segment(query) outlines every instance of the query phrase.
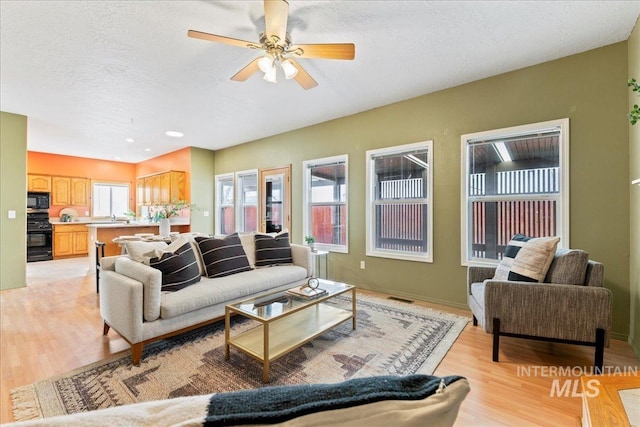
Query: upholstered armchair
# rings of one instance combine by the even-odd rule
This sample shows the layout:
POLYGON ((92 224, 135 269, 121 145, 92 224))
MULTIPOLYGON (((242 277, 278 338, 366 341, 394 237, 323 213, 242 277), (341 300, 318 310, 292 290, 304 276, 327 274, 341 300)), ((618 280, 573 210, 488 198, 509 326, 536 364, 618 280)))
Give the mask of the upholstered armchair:
POLYGON ((473 326, 479 325, 488 333, 493 334, 493 361, 498 363, 499 343, 500 336, 506 336, 575 344, 595 347, 594 369, 602 371, 604 347, 608 345, 609 333, 611 326, 612 292, 603 286, 604 265, 588 259, 586 251, 561 249, 556 252, 543 283, 536 283, 493 279, 496 268, 490 267, 469 267, 467 276, 468 304, 473 314, 473 326))

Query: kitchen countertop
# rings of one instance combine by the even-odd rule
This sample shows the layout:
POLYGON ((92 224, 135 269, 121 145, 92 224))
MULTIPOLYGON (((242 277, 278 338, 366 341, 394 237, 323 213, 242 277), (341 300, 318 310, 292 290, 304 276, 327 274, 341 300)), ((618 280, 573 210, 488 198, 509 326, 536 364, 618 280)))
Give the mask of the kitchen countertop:
MULTIPOLYGON (((138 227, 159 227, 159 223, 153 222, 139 221, 129 222, 118 220, 119 221, 102 220, 104 219, 94 220, 87 218, 80 218, 76 220, 68 222, 63 222, 58 219, 50 219, 49 222, 53 225, 86 225, 87 227, 106 228, 138 227)), ((190 225, 190 222, 188 218, 171 219, 171 225, 190 225)))
MULTIPOLYGON (((133 222, 129 223, 121 222, 117 222, 103 223, 86 223, 88 228, 122 228, 145 227, 159 227, 160 223, 153 223, 133 222)), ((191 225, 188 221, 181 222, 175 221, 177 222, 171 222, 171 226, 186 225, 191 225)), ((73 223, 59 223, 62 224, 75 224, 73 223)))

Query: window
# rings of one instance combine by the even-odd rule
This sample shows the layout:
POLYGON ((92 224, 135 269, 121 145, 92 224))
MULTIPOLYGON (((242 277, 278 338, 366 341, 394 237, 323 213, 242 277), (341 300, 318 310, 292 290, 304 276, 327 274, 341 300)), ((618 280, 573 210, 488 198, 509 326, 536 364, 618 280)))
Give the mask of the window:
POLYGON ((92 188, 92 215, 96 217, 123 216, 130 211, 129 202, 129 183, 104 183, 94 182, 92 188))
POLYGON ((367 255, 423 262, 433 262, 432 246, 432 190, 433 186, 432 159, 432 141, 418 143, 367 151, 367 210, 366 222, 367 232, 366 239, 367 255))
POLYGON ((215 186, 217 194, 215 200, 216 209, 215 228, 215 233, 225 235, 234 233, 235 229, 234 196, 234 174, 226 174, 224 175, 215 175, 215 186))
POLYGON ((514 234, 519 233, 532 237, 561 236, 560 246, 569 248, 569 119, 562 119, 553 121, 465 135, 461 137, 462 155, 462 187, 461 232, 462 264, 466 265, 473 262, 497 264, 503 256, 505 247, 514 234))
POLYGON ((346 253, 348 252, 347 237, 347 196, 348 192, 347 171, 348 155, 343 155, 334 157, 305 161, 303 165, 304 182, 303 187, 303 232, 304 236, 313 236, 316 240, 316 247, 323 250, 346 253))
POLYGON ((237 208, 236 217, 237 231, 244 232, 252 232, 258 230, 258 201, 257 170, 236 172, 237 202, 237 208))

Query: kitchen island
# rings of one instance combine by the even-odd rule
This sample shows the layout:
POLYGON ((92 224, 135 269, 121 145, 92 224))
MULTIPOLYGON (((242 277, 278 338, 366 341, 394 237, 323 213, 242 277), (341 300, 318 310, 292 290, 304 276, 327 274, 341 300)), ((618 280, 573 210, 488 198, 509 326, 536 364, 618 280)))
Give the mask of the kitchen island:
MULTIPOLYGON (((105 243, 105 256, 121 255, 121 247, 116 243, 112 239, 125 235, 130 236, 141 233, 150 233, 156 235, 159 233, 159 223, 126 223, 116 222, 114 223, 90 223, 86 225, 89 232, 89 242, 88 246, 89 256, 89 260, 93 270, 95 267, 95 263, 96 249, 95 242, 98 241, 105 243)), ((185 233, 190 231, 190 223, 183 220, 178 220, 171 223, 171 232, 185 233)))

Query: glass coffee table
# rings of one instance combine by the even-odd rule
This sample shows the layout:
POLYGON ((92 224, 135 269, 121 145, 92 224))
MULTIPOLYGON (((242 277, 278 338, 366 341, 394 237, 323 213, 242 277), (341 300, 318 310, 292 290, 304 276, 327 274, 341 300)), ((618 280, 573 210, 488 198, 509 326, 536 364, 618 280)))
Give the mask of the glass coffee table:
POLYGON ((263 382, 269 382, 269 367, 271 362, 299 347, 327 331, 350 319, 354 330, 356 326, 356 287, 348 284, 319 279, 319 288, 326 290, 326 294, 310 299, 290 296, 284 291, 265 294, 225 306, 225 360, 230 358, 230 346, 235 348, 263 363, 263 382), (231 337, 230 318, 233 313, 258 321, 260 325, 231 337), (324 303, 338 295, 351 292, 351 307, 342 308, 324 303))

